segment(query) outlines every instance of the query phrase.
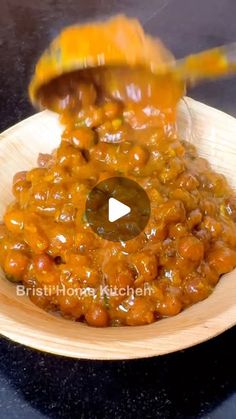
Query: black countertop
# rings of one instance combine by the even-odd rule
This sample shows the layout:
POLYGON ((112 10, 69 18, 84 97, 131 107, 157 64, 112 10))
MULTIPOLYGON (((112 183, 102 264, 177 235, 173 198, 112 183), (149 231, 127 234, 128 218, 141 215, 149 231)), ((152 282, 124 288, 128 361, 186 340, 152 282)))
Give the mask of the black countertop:
MULTIPOLYGON (((72 360, 41 353, 10 342, 3 337, 0 341, 0 419, 29 418, 35 419, 52 418, 144 418, 189 418, 236 419, 236 330, 235 328, 208 342, 176 354, 143 360, 116 362, 72 360)), ((27 85, 36 60, 38 56, 63 26, 80 21, 103 17, 120 12, 138 17, 150 33, 160 36, 179 58, 192 51, 196 51, 236 40, 236 0, 230 0, 43 0, 39 2, 30 0, 0 0, 0 125, 1 131, 34 112, 27 98, 27 85)), ((236 79, 227 80, 205 84, 194 89, 189 94, 196 98, 236 116, 236 79)))

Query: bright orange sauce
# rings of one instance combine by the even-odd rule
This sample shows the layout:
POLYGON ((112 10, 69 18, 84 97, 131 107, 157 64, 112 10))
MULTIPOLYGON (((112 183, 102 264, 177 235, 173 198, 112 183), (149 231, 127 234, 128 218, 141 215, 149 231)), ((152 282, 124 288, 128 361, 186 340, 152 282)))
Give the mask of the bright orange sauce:
POLYGON ((40 155, 37 168, 16 175, 13 181, 14 202, 7 208, 0 231, 0 263, 10 281, 21 282, 31 290, 30 297, 34 303, 47 310, 59 310, 62 315, 71 319, 84 321, 93 326, 128 325, 138 325, 147 324, 163 317, 175 315, 188 306, 205 298, 210 294, 222 274, 232 270, 236 265, 236 202, 224 176, 214 172, 206 161, 198 156, 194 147, 178 138, 176 131, 176 107, 184 91, 183 85, 169 76, 156 77, 140 69, 132 70, 125 68, 109 68, 98 71, 77 72, 63 76, 41 90, 41 102, 60 113, 60 118, 65 127, 60 146, 49 155, 40 155), (89 192, 100 180, 119 175, 133 179, 145 189, 151 202, 151 217, 145 230, 136 238, 129 241, 116 243, 101 239, 90 228, 84 215, 86 199, 89 192), (55 286, 96 291, 94 295, 56 295, 55 286), (133 295, 109 295, 101 292, 101 285, 133 290, 133 295), (149 289, 148 295, 136 295, 136 289, 149 289), (45 289, 42 296, 33 295, 33 289, 45 289))

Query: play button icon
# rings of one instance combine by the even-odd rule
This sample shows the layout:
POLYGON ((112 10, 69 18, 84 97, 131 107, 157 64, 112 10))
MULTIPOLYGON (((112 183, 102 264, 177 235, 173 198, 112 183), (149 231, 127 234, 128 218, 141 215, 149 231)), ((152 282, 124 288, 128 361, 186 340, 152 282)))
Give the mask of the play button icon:
POLYGON ((114 198, 109 198, 108 205, 108 218, 110 222, 114 222, 126 215, 130 213, 131 209, 131 208, 114 198))
POLYGON ((112 177, 100 182, 92 189, 87 198, 85 217, 88 223, 95 233, 107 240, 116 241, 127 241, 139 235, 144 229, 148 222, 150 214, 150 204, 149 199, 144 189, 137 183, 132 180, 125 177, 112 177))

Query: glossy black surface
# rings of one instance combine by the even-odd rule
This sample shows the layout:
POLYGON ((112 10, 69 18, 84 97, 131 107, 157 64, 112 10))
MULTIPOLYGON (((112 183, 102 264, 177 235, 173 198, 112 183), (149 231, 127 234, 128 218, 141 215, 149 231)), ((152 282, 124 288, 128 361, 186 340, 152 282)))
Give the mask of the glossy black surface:
MULTIPOLYGON (((176 354, 145 360, 115 362, 76 361, 41 353, 10 342, 3 338, 0 342, 0 419, 7 419, 28 417, 33 419, 54 418, 162 418, 193 418, 232 419, 236 418, 236 329, 234 328, 209 342, 176 354)), ((0 125, 1 131, 34 112, 27 98, 27 86, 36 59, 50 41, 64 25, 110 15, 119 12, 125 12, 138 17, 148 31, 161 37, 179 58, 192 51, 196 51, 236 40, 236 0, 100 0, 42 0, 38 2, 30 0, 0 0, 0 125)), ((191 96, 230 113, 236 116, 236 79, 232 79, 202 85, 190 92, 191 96)))

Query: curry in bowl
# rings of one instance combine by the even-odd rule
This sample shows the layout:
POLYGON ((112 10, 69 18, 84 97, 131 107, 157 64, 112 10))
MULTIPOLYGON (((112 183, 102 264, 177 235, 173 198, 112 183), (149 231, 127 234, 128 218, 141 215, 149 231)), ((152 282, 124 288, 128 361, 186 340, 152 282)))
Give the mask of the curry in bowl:
POLYGON ((165 317, 176 315, 187 307, 208 297, 223 274, 232 270, 236 265, 236 199, 224 176, 213 171, 207 161, 198 156, 194 145, 179 138, 176 122, 177 106, 185 91, 183 82, 169 74, 158 75, 141 66, 104 65, 99 68, 68 71, 38 88, 37 100, 42 106, 58 112, 64 130, 59 147, 50 154, 39 154, 38 166, 26 172, 19 172, 14 176, 12 190, 15 199, 7 208, 0 229, 0 264, 8 279, 17 284, 23 284, 33 302, 45 310, 59 312, 68 319, 85 322, 91 326, 145 325, 165 317), (90 192, 99 182, 117 177, 124 177, 134 181, 141 186, 149 198, 151 210, 149 220, 143 231, 134 238, 124 241, 107 241, 93 231, 86 216, 86 202, 90 192))

